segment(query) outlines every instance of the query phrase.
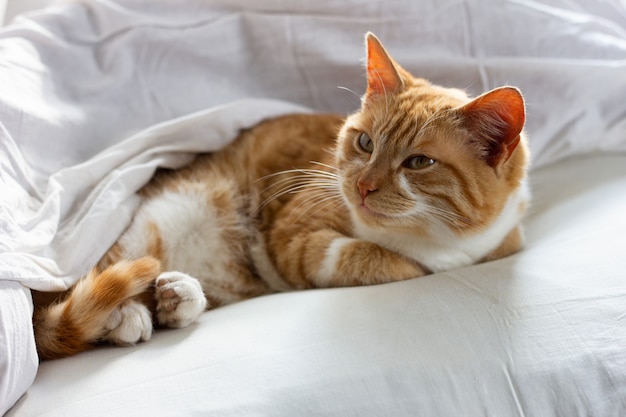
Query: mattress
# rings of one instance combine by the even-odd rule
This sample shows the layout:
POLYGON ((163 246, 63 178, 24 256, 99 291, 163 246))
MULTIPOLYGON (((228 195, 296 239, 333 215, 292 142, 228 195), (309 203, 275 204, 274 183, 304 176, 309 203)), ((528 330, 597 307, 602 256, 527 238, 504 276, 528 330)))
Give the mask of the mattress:
POLYGON ((0 352, 0 412, 10 416, 154 415, 283 416, 303 415, 616 416, 626 415, 626 261, 624 257, 626 220, 626 8, 621 1, 446 0, 437 2, 329 0, 307 3, 184 0, 180 2, 88 0, 62 3, 17 19, 0 31, 0 352), (388 285, 275 294, 207 312, 189 329, 159 331, 150 342, 127 348, 100 348, 71 358, 39 364, 34 350, 29 289, 63 290, 87 272, 126 227, 138 202, 135 193, 159 166, 182 167, 196 152, 220 149, 242 129, 270 116, 303 111, 353 112, 364 89, 363 33, 372 30, 406 69, 442 85, 466 88, 472 95, 508 83, 522 88, 528 107, 527 131, 533 156, 530 176, 534 199, 525 225, 527 242, 524 251, 501 260, 388 285))
POLYGON ((532 173, 535 202, 526 223, 527 247, 519 254, 493 262, 397 283, 358 288, 304 291, 267 296, 207 312, 189 329, 158 331, 150 342, 127 348, 106 347, 71 358, 43 363, 32 387, 7 416, 133 416, 139 413, 154 416, 191 415, 242 416, 321 416, 326 415, 359 416, 467 415, 572 416, 578 415, 619 416, 626 414, 626 291, 624 245, 626 230, 626 156, 595 156, 564 161, 532 173))

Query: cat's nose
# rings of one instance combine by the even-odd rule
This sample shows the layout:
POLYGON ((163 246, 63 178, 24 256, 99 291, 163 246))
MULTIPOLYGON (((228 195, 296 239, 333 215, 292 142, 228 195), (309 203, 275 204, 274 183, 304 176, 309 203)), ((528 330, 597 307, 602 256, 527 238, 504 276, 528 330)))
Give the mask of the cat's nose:
POLYGON ((357 182, 357 186, 359 189, 361 198, 364 201, 368 194, 377 190, 377 189, 376 185, 371 182, 361 179, 360 178, 357 182))

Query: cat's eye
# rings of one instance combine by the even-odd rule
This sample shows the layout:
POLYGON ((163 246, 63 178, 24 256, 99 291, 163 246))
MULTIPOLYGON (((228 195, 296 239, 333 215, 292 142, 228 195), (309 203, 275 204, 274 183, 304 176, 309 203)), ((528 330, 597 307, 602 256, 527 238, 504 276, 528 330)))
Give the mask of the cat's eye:
POLYGON ((374 149, 374 145, 370 137, 365 133, 361 133, 359 136, 358 140, 358 144, 361 150, 368 153, 372 153, 374 149))
POLYGON ((436 162, 435 160, 426 156, 422 155, 416 155, 418 156, 413 156, 407 159, 403 162, 403 166, 410 169, 421 169, 426 168, 435 164, 436 162))

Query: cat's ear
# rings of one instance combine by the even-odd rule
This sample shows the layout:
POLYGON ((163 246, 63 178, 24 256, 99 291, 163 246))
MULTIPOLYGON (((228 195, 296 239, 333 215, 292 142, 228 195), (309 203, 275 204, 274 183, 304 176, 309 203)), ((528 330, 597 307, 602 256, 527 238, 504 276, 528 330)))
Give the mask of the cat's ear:
POLYGON ((380 42, 373 33, 369 32, 366 35, 367 61, 367 91, 365 96, 365 100, 393 93, 402 87, 403 83, 402 79, 395 63, 386 51, 380 42))
POLYGON ((500 87, 482 95, 460 108, 464 120, 464 124, 472 133, 476 144, 480 149, 481 156, 491 167, 497 167, 508 160, 519 143, 521 134, 525 121, 525 105, 521 92, 515 87, 500 87))

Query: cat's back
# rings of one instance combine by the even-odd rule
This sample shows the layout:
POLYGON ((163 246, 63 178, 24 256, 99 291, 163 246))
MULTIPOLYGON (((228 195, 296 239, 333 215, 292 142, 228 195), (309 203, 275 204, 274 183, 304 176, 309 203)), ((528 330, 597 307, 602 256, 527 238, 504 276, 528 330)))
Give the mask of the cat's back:
POLYGON ((328 161, 332 154, 338 132, 343 120, 342 116, 331 114, 295 114, 275 118, 264 121, 254 127, 243 132, 230 147, 226 148, 220 156, 224 159, 222 163, 226 166, 246 167, 248 180, 257 181, 273 174, 296 169, 303 169, 309 167, 312 161, 322 162, 328 161))
POLYGON ((341 115, 329 114, 292 114, 264 120, 252 127, 241 131, 231 144, 216 152, 197 155, 194 161, 184 168, 177 170, 160 170, 141 192, 143 198, 149 198, 166 190, 178 189, 188 183, 204 183, 213 181, 218 177, 228 179, 235 186, 245 193, 259 185, 269 187, 275 179, 270 176, 281 172, 300 169, 310 166, 311 161, 327 161, 332 153, 338 131, 344 119, 341 115))
POLYGON ((198 163, 221 178, 227 178, 240 190, 242 197, 246 199, 250 215, 255 216, 260 209, 264 218, 270 218, 296 194, 282 193, 295 177, 301 176, 301 171, 310 169, 323 170, 332 169, 327 166, 334 164, 334 150, 338 132, 344 120, 342 116, 331 114, 295 114, 268 119, 249 129, 243 131, 232 144, 216 154, 207 156, 198 163))
POLYGON ((102 267, 123 259, 135 259, 148 255, 160 260, 164 269, 184 271, 204 281, 209 277, 233 275, 228 271, 239 270, 236 280, 248 280, 250 276, 246 247, 253 229, 251 221, 261 228, 269 225, 277 212, 294 194, 286 194, 277 198, 271 198, 290 175, 297 175, 297 171, 311 166, 311 161, 330 162, 337 132, 342 122, 340 115, 298 114, 269 119, 241 132, 233 142, 218 152, 198 155, 192 163, 180 170, 160 170, 140 192, 142 202, 131 225, 100 263, 102 267), (262 204, 266 200, 272 200, 270 204, 262 204))

